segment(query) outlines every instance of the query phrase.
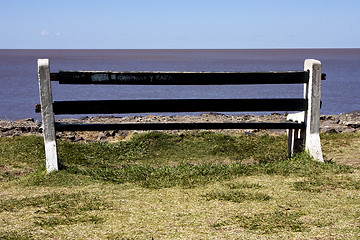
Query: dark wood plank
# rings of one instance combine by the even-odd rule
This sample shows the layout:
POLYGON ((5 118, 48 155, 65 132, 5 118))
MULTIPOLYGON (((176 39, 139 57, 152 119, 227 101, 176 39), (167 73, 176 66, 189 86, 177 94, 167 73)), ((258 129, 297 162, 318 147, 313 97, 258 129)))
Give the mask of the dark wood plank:
POLYGON ((60 84, 105 84, 128 85, 226 85, 249 84, 289 84, 304 83, 308 82, 309 74, 307 71, 271 72, 111 72, 65 71, 61 71, 58 73, 51 73, 51 80, 55 81, 59 81, 60 84))
POLYGON ((268 111, 302 111, 306 109, 307 105, 307 101, 304 99, 169 99, 153 100, 109 100, 87 101, 55 101, 53 105, 54 107, 54 113, 58 115, 63 114, 112 114, 135 113, 158 112, 245 112, 268 111))
POLYGON ((56 131, 95 131, 118 130, 170 130, 203 129, 301 129, 305 128, 305 123, 282 122, 284 123, 270 123, 266 122, 256 123, 251 123, 245 122, 247 123, 133 123, 111 124, 88 124, 76 123, 72 124, 66 123, 56 123, 56 131))

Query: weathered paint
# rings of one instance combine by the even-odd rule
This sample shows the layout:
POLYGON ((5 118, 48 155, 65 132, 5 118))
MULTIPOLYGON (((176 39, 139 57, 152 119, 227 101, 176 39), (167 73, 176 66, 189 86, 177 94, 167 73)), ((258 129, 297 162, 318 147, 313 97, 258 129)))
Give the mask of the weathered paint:
POLYGON ((41 105, 42 121, 45 148, 46 162, 46 168, 48 173, 58 169, 56 140, 55 127, 52 99, 51 83, 50 80, 49 59, 38 59, 38 75, 41 105))
POLYGON ((306 84, 304 84, 304 98, 308 100, 308 108, 305 112, 305 120, 306 128, 303 133, 305 136, 305 150, 309 152, 313 158, 319 161, 324 162, 321 148, 319 132, 320 122, 321 83, 321 62, 317 60, 313 59, 306 59, 304 63, 304 70, 309 72, 309 82, 306 84))
POLYGON ((98 82, 109 81, 109 75, 107 74, 95 74, 91 76, 91 80, 94 82, 98 82))
POLYGON ((46 167, 47 173, 58 170, 57 153, 57 147, 56 142, 57 141, 48 139, 46 140, 44 139, 45 144, 46 160, 46 167))
POLYGON ((145 85, 149 84, 154 85, 223 85, 228 84, 232 85, 243 84, 291 84, 304 83, 308 82, 309 75, 308 72, 303 71, 293 72, 290 71, 286 72, 106 72, 74 71, 61 71, 58 73, 52 73, 51 77, 53 81, 57 81, 61 84, 124 84, 145 85))
POLYGON ((305 148, 316 161, 324 162, 321 147, 319 131, 320 123, 321 92, 321 80, 325 77, 321 72, 321 62, 317 60, 313 59, 306 59, 304 63, 304 71, 309 71, 309 82, 304 84, 304 97, 307 101, 307 109, 303 112, 288 115, 286 119, 295 122, 304 122, 306 127, 305 129, 301 130, 293 129, 295 130, 290 129, 288 132, 288 147, 289 155, 291 155, 295 152, 305 148))

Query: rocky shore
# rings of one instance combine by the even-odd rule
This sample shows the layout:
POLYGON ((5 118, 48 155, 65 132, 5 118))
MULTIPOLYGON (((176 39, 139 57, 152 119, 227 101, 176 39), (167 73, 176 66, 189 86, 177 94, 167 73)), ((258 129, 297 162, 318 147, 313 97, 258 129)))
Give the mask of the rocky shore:
MULTIPOLYGON (((58 121, 65 122, 100 123, 133 123, 160 122, 164 123, 169 122, 280 122, 286 120, 286 116, 281 114, 273 114, 261 116, 249 115, 227 115, 215 113, 208 113, 198 116, 156 116, 152 115, 142 116, 114 117, 87 117, 79 119, 62 119, 58 121)), ((333 132, 335 133, 360 131, 360 111, 355 111, 349 113, 337 115, 322 115, 320 119, 320 131, 324 133, 333 132)), ((30 118, 14 121, 4 120, 0 120, 0 137, 17 136, 31 134, 41 135, 42 131, 41 127, 41 123, 30 118)), ((135 131, 105 131, 103 132, 60 132, 56 134, 58 138, 66 139, 72 141, 118 141, 124 139, 135 131)), ((232 133, 257 134, 284 134, 287 130, 258 130, 254 129, 244 130, 215 130, 214 131, 231 134, 232 133)), ((187 130, 174 130, 166 132, 177 133, 183 132, 187 130)))

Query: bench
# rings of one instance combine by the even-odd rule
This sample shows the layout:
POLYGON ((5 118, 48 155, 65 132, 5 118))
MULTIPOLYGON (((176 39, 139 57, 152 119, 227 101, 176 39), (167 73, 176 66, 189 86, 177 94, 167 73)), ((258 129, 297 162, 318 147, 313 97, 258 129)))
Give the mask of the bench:
POLYGON ((321 61, 306 58, 303 71, 271 72, 120 72, 60 71, 56 73, 50 73, 49 59, 38 59, 38 74, 41 105, 37 104, 36 112, 42 112, 42 125, 45 145, 46 165, 47 173, 58 169, 56 138, 56 131, 93 131, 116 130, 164 130, 187 129, 288 129, 288 152, 290 157, 294 152, 307 150, 313 158, 319 161, 323 161, 319 133, 321 84, 321 80, 326 75, 321 73, 321 61), (60 84, 102 84, 125 85, 226 85, 249 84, 304 84, 304 98, 240 99, 172 99, 118 100, 70 101, 52 101, 51 81, 56 81, 60 84), (55 121, 54 115, 93 114, 110 114, 164 112, 260 112, 262 111, 300 111, 299 113, 289 114, 286 122, 277 123, 269 122, 231 122, 216 123, 212 122, 200 123, 138 123, 98 124, 60 123, 55 121))

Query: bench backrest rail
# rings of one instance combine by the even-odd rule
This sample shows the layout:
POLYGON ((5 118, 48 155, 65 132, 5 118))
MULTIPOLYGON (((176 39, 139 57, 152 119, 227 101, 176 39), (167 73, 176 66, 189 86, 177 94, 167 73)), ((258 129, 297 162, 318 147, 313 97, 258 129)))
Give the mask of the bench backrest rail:
POLYGON ((309 71, 303 71, 271 72, 112 72, 90 71, 61 71, 58 73, 51 73, 50 76, 52 81, 57 81, 61 84, 100 84, 123 85, 221 85, 270 84, 290 84, 307 83, 309 80, 309 71))
POLYGON ((41 105, 36 106, 36 111, 42 113, 47 169, 48 173, 57 169, 56 131, 92 131, 115 130, 161 130, 184 129, 289 129, 289 156, 297 149, 304 147, 316 160, 323 161, 320 144, 320 138, 318 137, 320 112, 320 86, 322 75, 320 61, 309 59, 305 60, 304 71, 272 72, 139 72, 61 71, 57 73, 50 73, 49 59, 38 59, 38 70, 41 105), (233 85, 256 84, 304 84, 304 98, 252 99, 163 99, 131 100, 59 101, 52 101, 51 81, 57 81, 61 84, 100 84, 123 85, 233 85), (158 112, 255 112, 257 111, 301 111, 302 115, 289 115, 288 120, 293 122, 277 123, 159 123, 115 124, 63 124, 55 122, 54 115, 77 114, 112 114, 158 112))
POLYGON ((151 99, 147 100, 106 100, 84 101, 55 101, 53 104, 54 115, 86 114, 114 114, 137 113, 147 113, 151 112, 155 113, 166 112, 249 112, 272 111, 305 111, 307 108, 307 101, 304 99, 164 99, 156 100, 151 99))

